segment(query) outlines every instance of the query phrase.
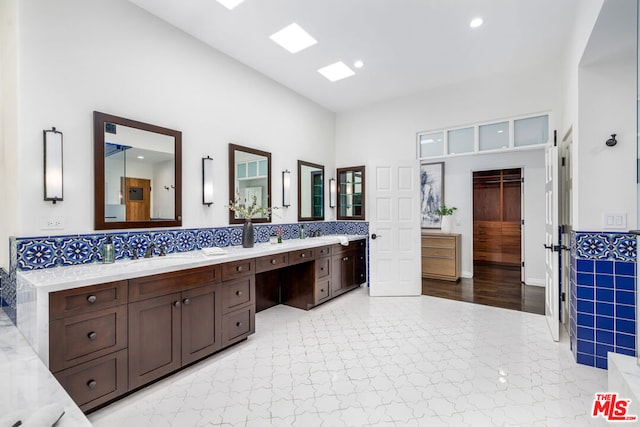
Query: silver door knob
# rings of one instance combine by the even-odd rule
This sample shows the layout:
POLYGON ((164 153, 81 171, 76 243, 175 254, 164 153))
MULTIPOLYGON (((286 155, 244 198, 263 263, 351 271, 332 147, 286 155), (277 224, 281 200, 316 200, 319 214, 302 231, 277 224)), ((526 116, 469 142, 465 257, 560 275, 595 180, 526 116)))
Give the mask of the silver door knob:
POLYGON ((374 239, 379 238, 383 236, 375 233, 374 232, 371 236, 371 239, 376 240, 374 239))

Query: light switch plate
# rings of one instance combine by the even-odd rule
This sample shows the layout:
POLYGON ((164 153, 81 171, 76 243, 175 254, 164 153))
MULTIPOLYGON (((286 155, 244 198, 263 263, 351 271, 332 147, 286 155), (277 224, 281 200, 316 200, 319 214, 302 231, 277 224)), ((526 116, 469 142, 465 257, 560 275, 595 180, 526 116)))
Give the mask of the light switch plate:
POLYGON ((603 213, 603 229, 610 230, 626 230, 627 226, 627 213, 603 213))

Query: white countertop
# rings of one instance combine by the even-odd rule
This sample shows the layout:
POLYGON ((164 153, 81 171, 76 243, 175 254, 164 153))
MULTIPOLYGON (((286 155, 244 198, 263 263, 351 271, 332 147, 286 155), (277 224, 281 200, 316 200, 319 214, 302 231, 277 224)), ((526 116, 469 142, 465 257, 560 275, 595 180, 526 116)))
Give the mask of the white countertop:
MULTIPOLYGON (((18 272, 18 278, 19 282, 33 286, 40 292, 44 291, 50 292, 144 276, 229 262, 243 259, 254 258, 279 253, 334 244, 338 244, 342 235, 326 235, 321 237, 285 240, 282 244, 263 243, 257 244, 252 248, 244 248, 240 246, 233 246, 221 248, 225 251, 225 255, 206 255, 200 250, 169 254, 163 257, 155 256, 153 258, 133 260, 121 260, 111 264, 94 263, 81 265, 18 272)), ((350 241, 362 239, 366 236, 354 235, 344 235, 350 241)))
POLYGON ((0 309, 0 426, 11 425, 20 420, 26 425, 45 425, 35 421, 34 417, 41 416, 46 412, 53 414, 65 412, 57 425, 61 427, 70 426, 91 426, 89 421, 45 366, 25 339, 4 312, 0 309))

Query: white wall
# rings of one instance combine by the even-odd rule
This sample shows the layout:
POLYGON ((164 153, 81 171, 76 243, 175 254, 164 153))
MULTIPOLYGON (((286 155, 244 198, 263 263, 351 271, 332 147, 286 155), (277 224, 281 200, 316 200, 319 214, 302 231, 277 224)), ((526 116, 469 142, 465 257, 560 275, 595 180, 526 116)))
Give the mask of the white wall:
MULTIPOLYGON (((363 163, 363 159, 374 162, 416 159, 416 133, 425 130, 433 130, 540 112, 551 112, 550 123, 551 129, 556 129, 561 122, 561 76, 553 63, 536 69, 531 69, 517 75, 496 75, 489 78, 436 89, 431 91, 393 100, 368 107, 338 114, 336 125, 336 157, 338 167, 355 165, 363 163)), ((543 160, 539 152, 531 151, 512 155, 486 155, 446 159, 445 174, 445 202, 459 207, 456 214, 461 219, 461 224, 454 226, 454 231, 462 232, 463 250, 462 268, 467 276, 472 272, 471 251, 472 236, 471 219, 471 200, 470 171, 498 167, 512 167, 525 166, 525 190, 533 192, 525 198, 525 211, 528 221, 525 228, 525 240, 527 247, 525 253, 527 280, 532 284, 538 284, 544 277, 544 250, 542 244, 544 218, 543 211, 544 204, 539 192, 544 190, 543 160)))
POLYGON ((606 0, 601 10, 583 54, 578 71, 578 122, 577 167, 574 173, 574 181, 579 183, 574 208, 574 228, 581 230, 606 230, 602 220, 605 212, 627 214, 627 227, 618 232, 637 228, 637 218, 638 214, 636 173, 637 167, 636 123, 637 117, 637 90, 636 33, 637 4, 636 0, 606 0), (618 144, 614 147, 606 147, 605 142, 613 133, 617 134, 618 144))
MULTIPOLYGON (((8 237, 15 233, 19 216, 17 211, 11 208, 19 193, 15 180, 18 173, 18 148, 16 143, 19 133, 17 124, 18 118, 18 84, 17 49, 18 43, 17 20, 18 0, 0 0, 0 199, 2 204, 0 208, 0 268, 9 270, 9 252, 8 237)), ((41 186, 40 194, 44 194, 41 186)), ((40 132, 40 141, 43 136, 40 132)))
MULTIPOLYGON (((296 159, 312 159, 330 170, 335 169, 334 158, 335 115, 154 17, 125 0, 59 0, 55 2, 21 0, 19 4, 20 132, 18 174, 12 181, 21 196, 11 198, 20 219, 14 232, 21 236, 45 234, 39 227, 42 216, 63 217, 66 229, 55 232, 61 234, 93 232, 93 157, 92 112, 95 110, 183 131, 183 227, 208 227, 228 224, 228 143, 232 142, 272 152, 272 196, 274 205, 281 205, 281 171, 285 169, 296 171, 296 159), (42 129, 55 126, 64 133, 64 201, 55 205, 42 201, 42 129), (201 158, 209 155, 214 159, 215 203, 210 207, 202 206, 201 183, 201 158)), ((275 222, 296 222, 297 207, 295 199, 290 209, 279 210, 275 222)), ((294 172, 292 192, 296 193, 294 172)))

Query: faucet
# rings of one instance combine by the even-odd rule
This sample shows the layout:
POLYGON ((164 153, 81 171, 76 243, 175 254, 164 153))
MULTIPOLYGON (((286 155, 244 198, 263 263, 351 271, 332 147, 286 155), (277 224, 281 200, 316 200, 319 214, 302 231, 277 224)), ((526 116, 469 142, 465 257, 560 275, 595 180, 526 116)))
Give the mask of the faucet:
POLYGON ((320 237, 321 235, 321 230, 319 229, 312 231, 310 235, 310 237, 320 237))
POLYGON ((152 243, 150 243, 147 248, 144 255, 144 258, 151 258, 153 255, 153 250, 155 245, 152 243))

